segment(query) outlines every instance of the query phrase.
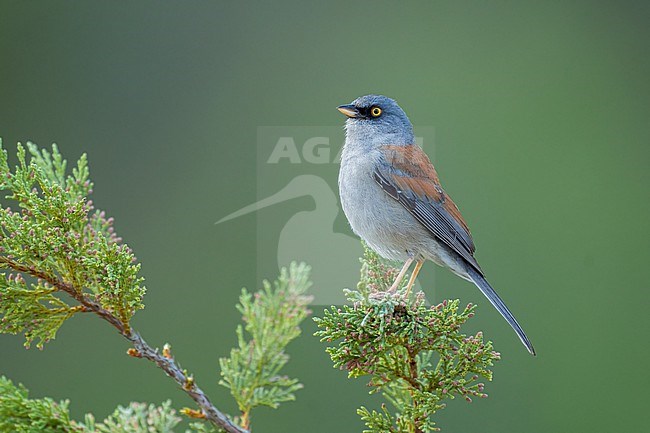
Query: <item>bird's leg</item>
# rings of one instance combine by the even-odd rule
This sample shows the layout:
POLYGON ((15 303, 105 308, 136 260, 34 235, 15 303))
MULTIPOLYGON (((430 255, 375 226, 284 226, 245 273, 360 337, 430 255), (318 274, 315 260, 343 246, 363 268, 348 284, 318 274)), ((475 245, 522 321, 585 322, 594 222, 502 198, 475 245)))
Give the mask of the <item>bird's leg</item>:
POLYGON ((413 285, 414 284, 418 274, 423 265, 424 261, 425 260, 418 260, 411 275, 407 286, 406 293, 406 297, 408 297, 410 293, 410 291, 413 285))
POLYGON ((394 292, 398 287, 401 281, 404 277, 408 269, 414 260, 414 258, 408 258, 405 263, 403 267, 396 278, 396 279, 388 291, 390 292, 394 292))

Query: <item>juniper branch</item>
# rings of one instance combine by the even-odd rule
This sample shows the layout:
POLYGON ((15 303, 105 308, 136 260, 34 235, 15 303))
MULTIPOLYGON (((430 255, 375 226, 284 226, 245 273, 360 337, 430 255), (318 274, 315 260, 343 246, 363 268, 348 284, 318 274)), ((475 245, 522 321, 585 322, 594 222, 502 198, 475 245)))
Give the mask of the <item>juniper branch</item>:
POLYGON ((444 400, 460 396, 471 402, 473 397, 488 397, 479 378, 492 379, 491 365, 501 357, 489 341, 484 341, 482 333, 467 336, 461 332, 461 326, 474 315, 475 306, 469 304, 463 311, 459 307, 459 300, 446 301, 431 307, 425 306, 423 292, 418 293, 413 301, 408 299, 405 291, 387 292, 396 270, 381 261, 377 255, 366 248, 362 269, 361 280, 356 290, 346 291, 350 305, 325 310, 322 318, 314 318, 320 329, 315 335, 332 345, 327 350, 335 366, 348 372, 348 377, 370 376, 371 393, 380 392, 392 404, 394 412, 383 404, 380 411, 360 407, 357 412, 366 425, 365 433, 426 433, 438 430, 431 417, 444 406, 444 400))
POLYGON ((248 431, 236 425, 223 413, 214 406, 201 388, 183 371, 174 358, 170 355, 165 356, 148 344, 137 331, 124 325, 120 319, 105 309, 98 303, 74 288, 71 284, 65 282, 33 267, 29 267, 0 256, 0 267, 8 268, 18 272, 27 274, 47 282, 58 290, 67 294, 84 307, 85 311, 92 312, 112 325, 124 337, 133 344, 135 351, 128 352, 134 357, 147 359, 155 364, 174 380, 201 409, 206 419, 230 433, 246 433, 248 431))
POLYGON ((25 333, 27 347, 34 339, 39 339, 38 347, 55 336, 57 330, 67 318, 79 312, 91 312, 108 322, 134 346, 127 352, 132 356, 147 359, 159 367, 181 387, 199 405, 201 417, 229 433, 247 433, 246 429, 236 425, 223 413, 216 408, 190 375, 183 371, 169 351, 161 353, 149 345, 128 323, 135 312, 144 307, 142 300, 145 290, 142 284, 143 278, 138 275, 140 267, 131 251, 114 233, 111 218, 106 218, 101 211, 90 214, 94 207, 87 197, 92 191, 86 157, 82 156, 70 175, 66 175, 66 162, 54 145, 51 152, 27 142, 27 148, 31 157, 28 162, 25 147, 18 145, 18 164, 13 171, 9 168, 7 154, 0 142, 0 189, 10 192, 7 198, 15 200, 20 208, 20 212, 8 208, 0 209, 0 267, 19 274, 0 277, 0 332, 25 333), (39 283, 28 286, 22 275, 36 278, 39 283), (56 292, 67 294, 74 302, 52 296, 56 292))

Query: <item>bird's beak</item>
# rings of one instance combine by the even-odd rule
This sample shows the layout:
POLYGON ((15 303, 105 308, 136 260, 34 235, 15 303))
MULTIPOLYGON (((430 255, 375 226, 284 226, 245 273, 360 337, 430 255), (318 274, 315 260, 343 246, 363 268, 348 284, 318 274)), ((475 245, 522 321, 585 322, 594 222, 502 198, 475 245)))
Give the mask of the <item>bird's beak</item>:
POLYGON ((337 107, 338 108, 336 109, 349 118, 356 118, 360 116, 360 113, 358 109, 353 105, 351 104, 347 104, 349 105, 341 105, 337 107))

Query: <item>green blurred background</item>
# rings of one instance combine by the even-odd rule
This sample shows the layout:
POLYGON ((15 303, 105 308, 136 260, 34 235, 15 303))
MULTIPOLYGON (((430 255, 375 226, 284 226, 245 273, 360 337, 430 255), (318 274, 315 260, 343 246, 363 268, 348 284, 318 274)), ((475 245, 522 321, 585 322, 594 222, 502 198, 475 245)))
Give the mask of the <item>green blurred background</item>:
MULTIPOLYGON (((445 432, 645 431, 647 424, 648 307, 650 114, 650 2, 424 2, 408 5, 391 2, 221 2, 28 2, 4 0, 0 7, 0 135, 11 150, 16 141, 32 140, 43 146, 56 141, 68 160, 89 153, 95 203, 115 217, 117 230, 139 256, 148 285, 147 308, 135 317, 135 326, 156 346, 169 341, 182 365, 190 369, 222 410, 235 411, 227 390, 218 386, 218 358, 228 353, 239 317, 234 307, 241 286, 258 287, 260 276, 274 277, 275 266, 257 266, 260 247, 273 251, 275 238, 260 246, 258 224, 280 225, 297 212, 314 205, 304 197, 216 226, 215 220, 258 199, 258 126, 340 126, 344 119, 332 108, 364 93, 384 93, 397 99, 415 124, 436 127, 435 161, 447 191, 456 199, 474 233, 479 261, 525 327, 540 356, 530 358, 506 324, 472 286, 428 264, 420 282, 434 286, 437 296, 454 297, 481 305, 471 329, 482 329, 504 355, 487 390, 491 398, 470 404, 454 400, 436 419, 445 432)), ((126 344, 109 326, 93 317, 75 317, 43 351, 23 350, 21 337, 0 335, 0 373, 25 384, 34 395, 70 399, 74 417, 92 411, 101 419, 117 405, 133 400, 158 402, 171 397, 178 408, 191 403, 158 368, 125 356, 126 344)), ((331 365, 309 322, 301 339, 289 348, 293 359, 286 371, 306 384, 295 402, 253 414, 255 432, 306 431, 362 431, 354 409, 368 400, 364 380, 349 381, 331 365)), ((338 165, 318 166, 318 174, 335 189, 338 165)), ((341 213, 333 226, 337 232, 351 234, 341 213)))

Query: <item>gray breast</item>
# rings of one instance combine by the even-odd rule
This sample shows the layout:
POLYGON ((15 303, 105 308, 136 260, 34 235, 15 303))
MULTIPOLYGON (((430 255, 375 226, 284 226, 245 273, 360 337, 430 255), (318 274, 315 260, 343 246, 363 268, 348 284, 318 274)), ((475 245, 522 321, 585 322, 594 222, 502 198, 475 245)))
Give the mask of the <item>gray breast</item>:
POLYGON ((343 210, 354 232, 364 240, 373 249, 386 259, 404 261, 411 255, 419 255, 421 242, 430 237, 426 231, 405 208, 383 191, 379 185, 374 181, 373 174, 375 162, 379 156, 369 153, 360 158, 353 154, 344 152, 339 175, 339 189, 343 210))

